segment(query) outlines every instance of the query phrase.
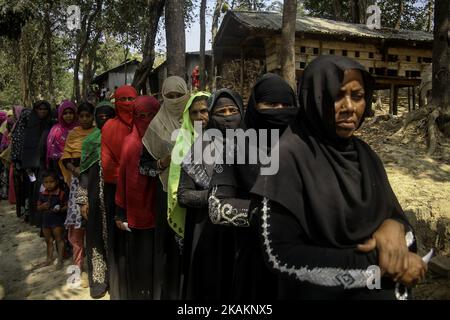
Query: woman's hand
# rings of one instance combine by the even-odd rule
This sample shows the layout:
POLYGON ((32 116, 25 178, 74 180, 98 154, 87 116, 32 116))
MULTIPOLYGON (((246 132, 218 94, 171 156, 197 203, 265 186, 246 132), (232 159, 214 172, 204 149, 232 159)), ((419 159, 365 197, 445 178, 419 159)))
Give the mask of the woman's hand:
POLYGON ((50 203, 48 202, 46 202, 42 204, 38 207, 38 210, 49 210, 50 208, 50 203))
POLYGON ((87 204, 80 206, 80 210, 81 214, 85 220, 88 220, 89 205, 87 204))
POLYGON ((116 226, 121 230, 126 231, 126 229, 124 225, 123 226, 123 221, 116 219, 115 222, 116 222, 116 226))
POLYGON ((170 154, 166 156, 165 157, 160 159, 160 161, 162 169, 164 169, 170 166, 171 159, 171 155, 170 154))
POLYGON ((72 173, 75 177, 79 178, 80 176, 80 168, 78 167, 74 167, 73 171, 72 169, 72 173))
POLYGON ((387 272, 396 282, 407 271, 409 264, 408 254, 409 252, 406 243, 404 226, 398 221, 391 219, 386 219, 375 232, 370 239, 363 244, 358 245, 358 250, 362 252, 369 252, 375 249, 378 249, 379 261, 379 265, 383 274, 387 272))
POLYGON ((404 274, 397 281, 409 287, 416 285, 419 282, 423 281, 428 268, 427 264, 423 261, 421 257, 414 253, 409 252, 407 256, 408 262, 408 268, 404 274))

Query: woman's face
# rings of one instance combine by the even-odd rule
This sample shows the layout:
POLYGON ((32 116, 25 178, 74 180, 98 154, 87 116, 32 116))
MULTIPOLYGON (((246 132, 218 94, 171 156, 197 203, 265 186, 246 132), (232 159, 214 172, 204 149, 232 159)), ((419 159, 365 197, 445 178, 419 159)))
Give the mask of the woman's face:
POLYGON ((365 98, 364 83, 362 73, 358 70, 351 69, 344 72, 344 76, 342 86, 335 100, 335 121, 336 133, 339 137, 346 138, 350 138, 358 127, 365 110, 366 105, 365 98))
POLYGON ((189 109, 189 115, 193 126, 195 121, 201 121, 202 123, 202 128, 204 128, 208 125, 209 117, 207 106, 207 101, 205 100, 200 100, 194 102, 189 109))
POLYGON ((49 113, 49 111, 47 107, 43 104, 41 105, 39 105, 36 109, 37 114, 39 119, 44 119, 48 117, 49 113))
POLYGON ((230 116, 234 115, 239 114, 239 110, 237 106, 233 105, 223 105, 225 106, 216 107, 213 112, 213 115, 224 116, 230 116))
POLYGON ((81 111, 79 114, 79 122, 80 126, 84 129, 88 129, 92 127, 93 125, 94 115, 91 113, 87 111, 81 111))
POLYGON ((73 110, 71 109, 65 109, 63 113, 62 118, 66 124, 70 124, 74 121, 75 117, 75 114, 73 110))
POLYGON ((169 92, 165 94, 165 98, 170 99, 177 99, 183 96, 183 94, 178 92, 169 92))
POLYGON ((278 109, 287 108, 288 106, 287 104, 278 102, 267 102, 261 101, 263 102, 259 102, 256 104, 256 108, 257 110, 270 109, 278 109))

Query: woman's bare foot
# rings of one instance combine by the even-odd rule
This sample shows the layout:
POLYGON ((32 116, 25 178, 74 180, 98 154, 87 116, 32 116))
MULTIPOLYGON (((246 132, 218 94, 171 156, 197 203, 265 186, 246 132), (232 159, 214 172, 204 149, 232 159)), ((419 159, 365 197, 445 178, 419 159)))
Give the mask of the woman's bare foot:
POLYGON ((62 270, 64 265, 63 261, 62 260, 58 260, 57 264, 56 265, 56 270, 62 270))
POLYGON ((47 260, 34 266, 33 269, 37 269, 45 267, 52 265, 52 264, 54 260, 47 260))

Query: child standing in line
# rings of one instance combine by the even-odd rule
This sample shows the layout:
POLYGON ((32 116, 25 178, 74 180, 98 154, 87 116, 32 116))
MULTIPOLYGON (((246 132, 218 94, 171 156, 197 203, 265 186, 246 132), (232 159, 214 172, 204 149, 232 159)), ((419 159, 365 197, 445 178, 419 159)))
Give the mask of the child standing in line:
POLYGON ((44 190, 40 192, 37 208, 41 213, 43 218, 42 227, 47 247, 47 258, 43 266, 49 266, 53 261, 53 241, 56 241, 58 253, 58 258, 57 269, 61 269, 63 265, 64 243, 64 222, 66 218, 67 206, 67 195, 59 187, 57 171, 49 170, 43 173, 43 182, 44 190))

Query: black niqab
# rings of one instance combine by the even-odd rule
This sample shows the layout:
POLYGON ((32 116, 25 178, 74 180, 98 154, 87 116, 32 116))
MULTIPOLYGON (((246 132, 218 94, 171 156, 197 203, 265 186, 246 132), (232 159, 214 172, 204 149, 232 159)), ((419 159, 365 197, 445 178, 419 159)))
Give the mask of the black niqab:
MULTIPOLYGON (((207 129, 218 129, 225 135, 227 129, 237 129, 243 127, 243 113, 244 115, 243 103, 241 97, 227 88, 218 90, 211 95, 208 100, 208 104, 209 120, 207 129), (213 111, 218 107, 230 103, 230 102, 236 106, 239 110, 239 114, 229 116, 213 115, 213 111)), ((213 173, 214 165, 209 165, 203 162, 197 162, 193 161, 194 146, 193 146, 188 156, 192 160, 181 163, 182 169, 192 178, 196 185, 204 189, 208 189, 213 173)), ((202 151, 212 142, 202 141, 202 151)), ((223 143, 223 150, 226 151, 226 141, 224 138, 223 143)))
POLYGON ((248 104, 245 117, 245 123, 247 128, 260 129, 278 129, 283 131, 292 120, 294 120, 298 112, 298 106, 296 100, 295 93, 285 80, 276 74, 268 73, 263 76, 254 86, 248 104), (278 103, 286 104, 288 108, 269 109, 257 110, 256 105, 261 102, 278 103))

